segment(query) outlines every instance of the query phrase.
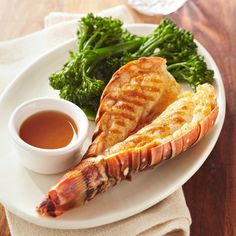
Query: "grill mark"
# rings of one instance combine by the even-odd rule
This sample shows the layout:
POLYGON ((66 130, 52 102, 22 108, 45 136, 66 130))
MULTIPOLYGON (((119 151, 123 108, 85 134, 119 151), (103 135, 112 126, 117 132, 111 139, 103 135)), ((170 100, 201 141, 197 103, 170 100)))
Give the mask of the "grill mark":
POLYGON ((151 138, 144 140, 138 143, 138 145, 137 143, 135 147, 140 148, 141 148, 150 142, 151 142, 154 140, 151 138))
POLYGON ((131 115, 121 112, 113 112, 113 114, 111 115, 116 116, 122 118, 127 119, 131 121, 134 121, 135 119, 135 117, 131 115))
POLYGON ((121 96, 120 99, 125 102, 130 103, 131 103, 136 106, 143 107, 145 103, 145 102, 142 101, 141 103, 141 101, 136 99, 135 101, 134 97, 125 97, 121 96))
POLYGON ((113 129, 109 130, 109 133, 114 134, 121 134, 122 132, 120 130, 116 129, 113 129))
POLYGON ((160 92, 160 88, 158 87, 152 86, 144 85, 141 87, 143 91, 154 92, 160 92))
POLYGON ((125 91, 124 94, 125 92, 126 96, 132 97, 136 97, 140 99, 147 100, 151 100, 151 101, 155 100, 153 97, 149 96, 137 91, 125 91))
POLYGON ((127 103, 124 103, 120 104, 116 104, 114 108, 114 109, 125 110, 132 112, 134 112, 134 108, 128 104, 127 103))
POLYGON ((137 135, 134 139, 129 141, 130 144, 132 141, 132 146, 135 146, 141 142, 143 142, 144 136, 144 135, 139 136, 137 135))
POLYGON ((143 80, 143 72, 142 71, 138 71, 137 74, 137 76, 136 76, 132 78, 131 77, 131 82, 129 83, 133 84, 131 83, 139 84, 140 85, 143 80))
POLYGON ((152 127, 146 131, 148 135, 149 134, 152 134, 153 136, 153 134, 158 132, 161 133, 166 132, 164 131, 169 131, 170 129, 170 127, 168 126, 159 126, 155 127, 152 127))
POLYGON ((103 99, 104 101, 104 99, 108 99, 114 101, 118 100, 115 98, 113 93, 110 93, 106 95, 103 99))
POLYGON ((176 117, 172 120, 175 122, 180 124, 185 122, 186 120, 182 117, 176 117))
POLYGON ((114 122, 121 127, 125 127, 125 122, 121 121, 122 120, 118 120, 114 122))
POLYGON ((163 80, 156 78, 150 78, 149 81, 154 83, 158 83, 158 84, 163 82, 161 81, 163 80))

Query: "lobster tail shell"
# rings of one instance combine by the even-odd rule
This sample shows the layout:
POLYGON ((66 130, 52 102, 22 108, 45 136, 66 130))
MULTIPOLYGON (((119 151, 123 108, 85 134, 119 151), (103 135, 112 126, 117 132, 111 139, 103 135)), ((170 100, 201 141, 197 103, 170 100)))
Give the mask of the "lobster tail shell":
POLYGON ((82 205, 92 199, 98 194, 106 191, 109 187, 118 184, 121 180, 129 179, 136 172, 144 170, 157 165, 161 162, 175 157, 201 140, 209 131, 214 126, 218 113, 218 108, 216 102, 214 88, 210 85, 207 84, 197 87, 197 93, 193 94, 186 93, 178 100, 172 104, 158 117, 154 121, 126 139, 126 140, 115 145, 111 148, 106 150, 105 154, 94 158, 88 158, 84 160, 70 171, 64 175, 62 179, 48 193, 46 200, 41 203, 37 210, 42 215, 57 216, 72 207, 82 205))
POLYGON ((79 206, 84 204, 94 198, 96 194, 106 191, 110 184, 110 183, 106 174, 106 163, 102 157, 96 158, 90 158, 83 161, 73 169, 65 174, 62 178, 48 193, 47 197, 37 208, 38 214, 46 216, 51 216, 55 217, 61 214, 65 211, 75 206, 79 206))
POLYGON ((216 120, 218 112, 217 106, 204 120, 191 130, 184 135, 176 139, 160 145, 154 146, 148 146, 139 150, 130 151, 123 154, 119 154, 110 156, 105 158, 108 168, 107 172, 108 176, 113 178, 118 181, 125 179, 137 171, 141 171, 154 166, 165 160, 175 157, 189 148, 194 145, 202 139, 214 124, 216 120), (211 123, 211 126, 207 125, 211 123))

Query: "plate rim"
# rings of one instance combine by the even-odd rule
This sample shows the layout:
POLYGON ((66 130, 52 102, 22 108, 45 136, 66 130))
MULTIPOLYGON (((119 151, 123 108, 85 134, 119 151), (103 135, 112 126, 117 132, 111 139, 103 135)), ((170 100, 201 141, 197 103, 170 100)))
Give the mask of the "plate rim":
MULTIPOLYGON (((219 125, 217 134, 213 136, 213 139, 210 144, 210 148, 205 149, 204 153, 195 165, 188 169, 178 182, 179 184, 169 188, 165 193, 155 199, 155 201, 149 202, 145 204, 142 204, 142 207, 135 207, 137 209, 124 215, 124 212, 121 212, 114 217, 110 221, 109 217, 103 217, 102 222, 100 219, 99 223, 94 220, 87 225, 83 223, 83 226, 77 226, 73 223, 67 222, 66 226, 59 223, 55 227, 55 224, 52 224, 52 220, 48 220, 48 218, 38 217, 33 217, 26 214, 26 213, 19 210, 15 206, 10 204, 6 201, 0 197, 0 201, 4 206, 8 210, 23 219, 40 226, 56 229, 86 229, 104 225, 116 222, 120 220, 125 219, 141 212, 147 209, 161 201, 177 190, 179 188, 193 176, 206 160, 209 155, 212 151, 218 139, 222 129, 225 117, 226 104, 225 91, 222 78, 220 72, 216 63, 211 55, 203 45, 196 40, 197 43, 200 50, 204 52, 211 64, 214 69, 215 77, 219 78, 218 82, 219 84, 220 93, 222 94, 221 101, 223 105, 221 115, 220 112, 217 118, 219 125)), ((56 46, 42 54, 26 66, 10 83, 4 90, 0 96, 0 104, 4 99, 4 98, 14 84, 23 77, 26 72, 35 64, 39 62, 49 55, 58 50, 75 41, 76 41, 76 37, 75 37, 56 46)), ((156 24, 135 23, 133 24, 124 24, 124 28, 132 28, 147 27, 151 28, 156 27, 156 24)))

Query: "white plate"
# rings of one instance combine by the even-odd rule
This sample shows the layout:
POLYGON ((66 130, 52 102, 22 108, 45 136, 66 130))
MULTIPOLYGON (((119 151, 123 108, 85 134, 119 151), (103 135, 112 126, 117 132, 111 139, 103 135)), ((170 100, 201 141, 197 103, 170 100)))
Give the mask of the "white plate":
MULTIPOLYGON (((0 190, 0 200, 5 206, 9 210, 18 216, 33 223, 51 228, 75 229, 99 226, 123 219, 138 213, 148 208, 157 203, 172 193, 180 187, 198 170, 212 150, 218 138, 223 124, 225 112, 225 98, 224 89, 221 77, 217 67, 214 61, 207 51, 199 43, 199 52, 204 56, 210 68, 215 71, 215 86, 217 93, 219 108, 219 114, 214 129, 199 143, 194 147, 184 153, 152 170, 135 175, 131 183, 127 181, 122 182, 121 184, 107 192, 98 196, 86 205, 69 211, 57 218, 51 218, 41 217, 37 215, 35 208, 41 201, 50 187, 55 184, 61 175, 42 175, 34 173, 26 169, 19 163, 11 142, 8 129, 8 123, 9 117, 15 107, 21 103, 29 99, 43 96, 56 97, 59 95, 48 85, 48 78, 50 73, 60 68, 68 58, 68 50, 75 50, 75 39, 70 41, 45 54, 33 63, 22 73, 17 78, 8 88, 0 98, 0 190)), ((127 29, 136 34, 143 35, 150 33, 154 29, 154 25, 137 24, 135 25, 127 25, 127 29)), ((85 147, 90 142, 88 137, 85 147)), ((90 128, 93 129, 93 123, 90 128)))

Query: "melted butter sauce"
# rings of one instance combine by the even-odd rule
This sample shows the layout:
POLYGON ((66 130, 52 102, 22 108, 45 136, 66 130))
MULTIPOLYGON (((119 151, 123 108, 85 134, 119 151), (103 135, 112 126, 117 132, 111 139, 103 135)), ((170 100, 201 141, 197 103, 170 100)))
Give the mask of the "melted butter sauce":
POLYGON ((78 129, 73 119, 69 116, 64 113, 56 111, 42 111, 44 112, 39 112, 31 116, 24 121, 21 126, 19 132, 19 136, 27 143, 31 145, 39 148, 48 149, 56 149, 64 147, 68 145, 78 134, 78 129))

